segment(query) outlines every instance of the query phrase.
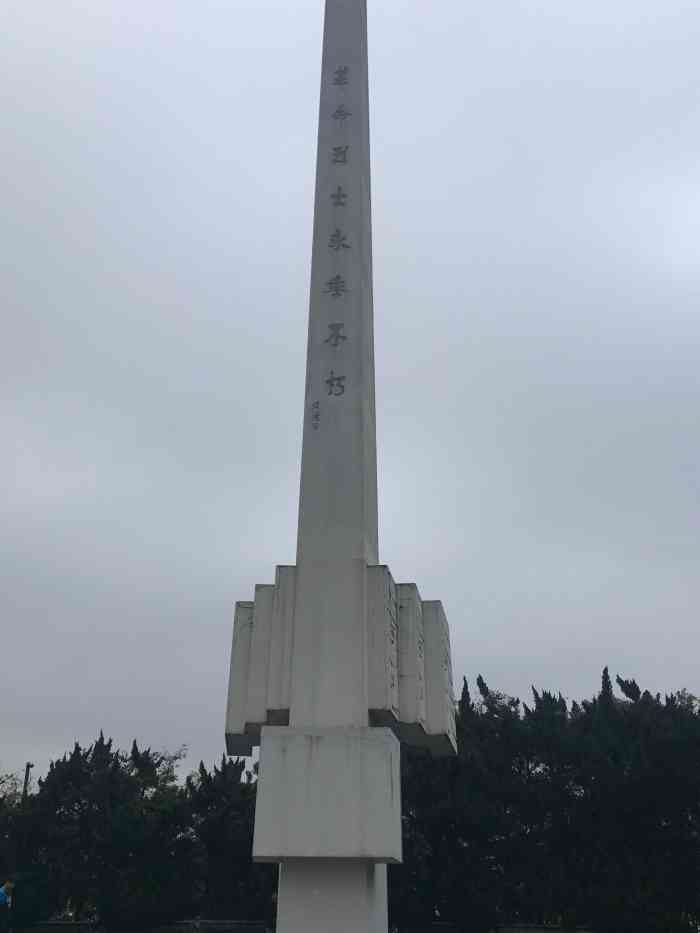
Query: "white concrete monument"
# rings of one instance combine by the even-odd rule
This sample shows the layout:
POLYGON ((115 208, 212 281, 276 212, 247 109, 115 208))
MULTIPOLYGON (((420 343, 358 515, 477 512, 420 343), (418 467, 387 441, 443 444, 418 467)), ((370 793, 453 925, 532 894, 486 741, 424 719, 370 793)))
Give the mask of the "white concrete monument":
POLYGON ((254 601, 236 604, 226 724, 227 751, 232 755, 247 755, 260 744, 260 766, 253 848, 254 860, 280 863, 277 933, 387 933, 386 864, 402 861, 399 741, 426 747, 439 756, 456 752, 449 630, 441 603, 423 601, 415 584, 396 584, 378 557, 366 0, 326 0, 297 557, 296 566, 278 566, 274 585, 256 586, 254 601))

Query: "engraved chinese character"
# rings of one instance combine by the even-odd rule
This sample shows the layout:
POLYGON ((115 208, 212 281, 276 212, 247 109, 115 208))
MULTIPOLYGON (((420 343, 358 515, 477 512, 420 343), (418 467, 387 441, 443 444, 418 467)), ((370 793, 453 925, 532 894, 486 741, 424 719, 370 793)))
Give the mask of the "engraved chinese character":
POLYGON ((348 84, 349 78, 349 66, 340 66, 334 71, 333 86, 344 86, 348 84))
POLYGON ((347 164, 348 160, 348 155, 349 145, 333 147, 332 152, 332 164, 347 164))
POLYGON ((335 111, 332 115, 333 120, 338 121, 341 125, 353 114, 346 109, 344 105, 341 104, 335 111))
POLYGON ((330 294, 334 299, 340 297, 347 292, 346 280, 341 275, 336 275, 326 282, 325 294, 330 294))
POLYGON ((350 247, 347 241, 347 236, 337 227, 331 235, 329 241, 329 248, 337 252, 343 249, 349 249, 350 247))
POLYGON ((329 343, 333 348, 337 348, 341 342, 347 340, 347 336, 342 333, 344 327, 344 323, 332 323, 328 325, 330 331, 330 335, 323 343, 329 343))
POLYGON ((342 396, 345 392, 345 376, 336 376, 331 369, 329 377, 325 382, 328 387, 328 395, 337 396, 342 396))
POLYGON ((345 206, 347 202, 348 196, 346 192, 341 188, 343 187, 338 186, 335 192, 331 193, 331 199, 333 202, 334 206, 338 207, 345 206))
POLYGON ((312 426, 314 430, 318 430, 320 426, 320 401, 315 401, 312 405, 312 426))

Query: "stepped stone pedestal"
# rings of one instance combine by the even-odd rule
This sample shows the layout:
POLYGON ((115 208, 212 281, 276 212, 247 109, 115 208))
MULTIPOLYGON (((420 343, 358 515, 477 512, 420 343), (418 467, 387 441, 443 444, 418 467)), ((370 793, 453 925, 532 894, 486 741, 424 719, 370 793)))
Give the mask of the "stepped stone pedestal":
MULTIPOLYGON (((455 717, 449 629, 440 601, 423 601, 415 584, 395 584, 386 565, 366 566, 366 616, 357 618, 356 628, 367 644, 367 690, 366 723, 389 728, 401 742, 430 750, 436 757, 456 753, 455 717)), ((238 602, 235 609, 226 724, 226 747, 229 755, 250 755, 254 746, 260 745, 263 726, 288 726, 290 722, 292 667, 295 613, 295 566, 277 567, 276 584, 255 586, 255 602, 238 602)))

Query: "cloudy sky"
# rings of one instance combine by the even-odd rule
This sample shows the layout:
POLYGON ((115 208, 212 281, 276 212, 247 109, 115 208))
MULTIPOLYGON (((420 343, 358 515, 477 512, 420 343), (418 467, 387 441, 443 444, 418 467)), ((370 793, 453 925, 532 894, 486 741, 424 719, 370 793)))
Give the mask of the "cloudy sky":
MULTIPOLYGON (((0 517, 0 772, 36 762, 38 775, 76 739, 88 743, 102 728, 124 746, 134 737, 157 748, 189 747, 188 767, 220 757, 233 604, 294 560, 322 21, 322 0, 5 0, 2 19, 0 276, 2 281, 0 517)), ((369 0, 381 556, 398 580, 416 580, 424 598, 442 598, 451 624, 455 673, 527 699, 531 683, 579 699, 597 691, 603 665, 659 692, 698 685, 700 385, 700 130, 698 99, 700 8, 695 0, 495 0, 369 0)))

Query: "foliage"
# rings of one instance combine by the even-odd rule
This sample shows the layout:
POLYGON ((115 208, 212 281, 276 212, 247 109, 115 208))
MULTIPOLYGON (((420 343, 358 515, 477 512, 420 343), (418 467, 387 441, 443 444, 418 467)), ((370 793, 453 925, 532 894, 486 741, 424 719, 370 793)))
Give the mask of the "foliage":
MULTIPOLYGON (((457 718, 459 756, 438 760, 409 749, 402 753, 404 864, 390 868, 390 913, 392 925, 413 927, 439 919, 477 933, 504 923, 587 925, 599 933, 690 933, 700 922, 700 703, 687 691, 654 697, 631 679, 616 678, 617 694, 606 668, 598 695, 587 701, 569 703, 559 694, 534 690, 529 704, 499 693, 478 678, 475 699, 464 682, 457 718)), ((101 736, 86 749, 79 745, 52 766, 36 791, 23 802, 16 777, 0 778, 0 863, 17 879, 16 900, 24 918, 46 916, 70 906, 79 916, 97 914, 104 927, 134 930, 196 915, 219 919, 274 921, 276 869, 251 862, 256 780, 241 761, 224 759, 210 771, 203 765, 180 786, 174 774, 179 755, 157 754, 134 745, 127 755, 101 736)))
POLYGON ((204 914, 208 919, 266 920, 271 927, 273 920, 274 893, 276 886, 276 866, 253 864, 251 860, 256 785, 250 772, 244 772, 244 760, 227 760, 224 755, 219 766, 209 772, 201 762, 198 771, 186 780, 186 795, 190 809, 192 829, 203 849, 205 890, 202 906, 204 914))
POLYGON ((13 880, 17 886, 14 893, 12 916, 14 927, 26 926, 49 913, 47 894, 47 888, 42 872, 32 872, 21 869, 26 859, 28 820, 28 812, 22 801, 21 782, 19 777, 13 774, 2 774, 0 778, 0 882, 9 879, 13 880))
POLYGON ((192 907, 193 895, 189 880, 194 844, 189 828, 185 803, 175 780, 175 764, 180 755, 155 754, 149 748, 142 752, 134 742, 129 755, 113 748, 112 741, 101 735, 88 749, 76 744, 72 752, 52 764, 32 801, 29 817, 34 865, 46 868, 51 903, 57 911, 70 902, 76 917, 96 912, 105 927, 114 927, 128 922, 131 928, 151 926, 179 918, 192 907))
POLYGON ((18 776, 12 773, 0 773, 0 807, 3 808, 13 806, 19 803, 20 797, 20 782, 18 776))
POLYGON ((641 690, 633 680, 616 679, 625 700, 617 699, 606 668, 599 694, 592 700, 569 706, 562 696, 534 690, 531 706, 490 690, 480 677, 477 682, 481 699, 473 703, 465 682, 458 713, 459 758, 452 761, 429 761, 415 754, 404 756, 405 865, 392 871, 392 920, 412 925, 412 918, 448 920, 484 931, 500 922, 586 924, 600 933, 633 930, 637 933, 681 933, 700 920, 700 726, 697 699, 684 691, 661 698, 641 690))
POLYGON ((15 821, 20 801, 20 782, 16 775, 8 773, 0 773, 0 878, 0 884, 8 877, 14 867, 15 861, 15 821))

